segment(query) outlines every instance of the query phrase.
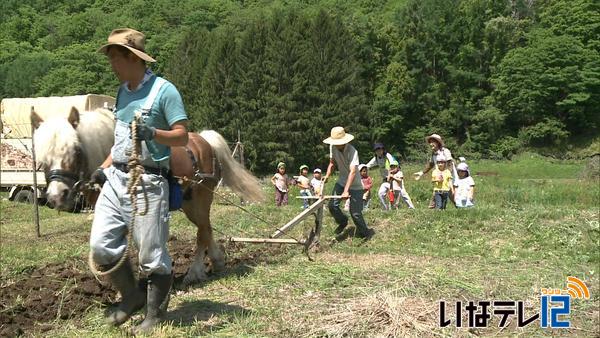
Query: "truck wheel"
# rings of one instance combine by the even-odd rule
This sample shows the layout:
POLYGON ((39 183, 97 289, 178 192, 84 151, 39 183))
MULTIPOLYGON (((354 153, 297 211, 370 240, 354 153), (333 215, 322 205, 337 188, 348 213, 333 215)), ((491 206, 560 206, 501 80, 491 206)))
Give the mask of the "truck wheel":
POLYGON ((29 203, 29 204, 33 203, 33 197, 34 199, 33 193, 32 191, 25 189, 18 191, 14 199, 16 202, 23 203, 29 203))

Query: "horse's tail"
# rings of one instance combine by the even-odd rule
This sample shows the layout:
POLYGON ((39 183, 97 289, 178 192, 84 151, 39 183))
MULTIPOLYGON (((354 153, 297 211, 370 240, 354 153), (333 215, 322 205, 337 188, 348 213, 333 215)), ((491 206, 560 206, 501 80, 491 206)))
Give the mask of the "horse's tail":
POLYGON ((236 193, 242 196, 247 200, 252 201, 263 201, 265 197, 258 179, 251 173, 247 170, 233 158, 226 140, 217 132, 213 130, 203 130, 200 134, 211 146, 222 168, 221 172, 224 183, 236 193))

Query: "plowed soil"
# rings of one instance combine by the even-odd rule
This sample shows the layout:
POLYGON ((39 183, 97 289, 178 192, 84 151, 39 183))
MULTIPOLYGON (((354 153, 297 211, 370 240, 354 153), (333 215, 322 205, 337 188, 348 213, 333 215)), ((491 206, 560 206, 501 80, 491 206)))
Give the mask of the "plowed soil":
MULTIPOLYGON (((68 261, 63 263, 44 266, 23 274, 13 280, 0 279, 0 337, 9 337, 42 333, 60 325, 60 321, 82 318, 92 308, 109 306, 117 301, 117 294, 115 290, 111 289, 106 279, 96 279, 89 270, 86 263, 88 257, 81 257, 81 259, 68 261)), ((253 251, 247 252, 242 255, 234 255, 244 245, 240 244, 228 243, 225 248, 229 258, 226 263, 227 269, 221 274, 238 273, 246 273, 249 266, 272 259, 276 253, 286 249, 279 247, 269 247, 259 246, 251 247, 253 251)), ((182 279, 193 260, 194 254, 194 239, 182 240, 172 237, 169 242, 169 248, 173 259, 176 285, 178 280, 182 279)), ((220 278, 214 275, 210 278, 220 278)))

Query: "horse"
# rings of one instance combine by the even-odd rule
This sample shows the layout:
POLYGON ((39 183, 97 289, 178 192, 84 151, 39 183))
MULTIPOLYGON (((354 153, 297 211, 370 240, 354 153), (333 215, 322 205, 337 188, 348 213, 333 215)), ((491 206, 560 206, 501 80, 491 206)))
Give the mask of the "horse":
MULTIPOLYGON (((189 139, 186 147, 171 147, 171 170, 173 176, 183 178, 182 188, 184 197, 181 209, 189 220, 197 226, 195 257, 183 281, 184 286, 199 282, 207 278, 205 259, 206 254, 211 261, 213 271, 223 270, 225 266, 223 254, 215 242, 210 221, 210 212, 215 190, 220 180, 247 201, 261 201, 265 199, 259 180, 233 158, 226 140, 215 130, 205 130, 199 133, 188 133, 189 139)), ((111 111, 101 108, 88 112, 80 113, 74 106, 67 117, 55 117, 44 120, 34 112, 31 113, 31 120, 34 131, 35 152, 46 175, 47 185, 47 199, 52 202, 57 210, 70 210, 73 206, 73 196, 77 194, 84 182, 88 181, 95 169, 100 166, 110 153, 114 140, 114 116, 111 111)))

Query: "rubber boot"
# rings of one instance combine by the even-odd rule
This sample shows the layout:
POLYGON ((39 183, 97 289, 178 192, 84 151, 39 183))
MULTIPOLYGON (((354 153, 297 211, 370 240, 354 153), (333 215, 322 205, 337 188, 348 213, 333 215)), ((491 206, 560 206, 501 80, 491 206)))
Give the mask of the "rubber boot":
POLYGON ((145 292, 138 288, 130 262, 128 260, 114 272, 109 275, 109 279, 116 289, 120 292, 122 299, 116 310, 109 315, 107 319, 110 325, 118 326, 124 323, 130 318, 132 314, 144 307, 146 298, 145 292))
POLYGON ((162 320, 168 306, 167 302, 172 282, 172 274, 166 275, 152 274, 149 279, 148 283, 147 300, 147 309, 144 321, 139 325, 134 328, 134 334, 148 333, 162 320))

